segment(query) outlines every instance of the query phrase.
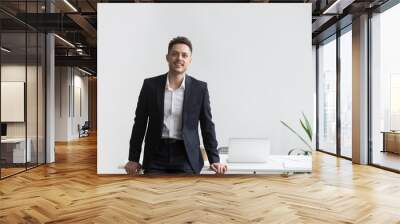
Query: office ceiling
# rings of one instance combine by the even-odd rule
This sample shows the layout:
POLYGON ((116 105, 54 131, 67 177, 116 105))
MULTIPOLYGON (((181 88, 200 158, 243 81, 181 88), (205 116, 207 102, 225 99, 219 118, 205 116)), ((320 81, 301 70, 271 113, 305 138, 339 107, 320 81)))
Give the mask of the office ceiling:
MULTIPOLYGON (((222 1, 224 0, 193 0, 189 1, 167 0, 64 0, 47 0, 50 4, 53 13, 49 13, 49 6, 46 11, 46 0, 41 0, 28 2, 17 0, 1 0, 0 5, 0 23, 2 32, 9 33, 17 33, 25 30, 25 29, 50 32, 54 32, 62 38, 56 38, 56 65, 62 65, 79 66, 84 67, 92 71, 96 72, 96 57, 97 3, 137 3, 141 2, 154 3, 191 2, 224 3, 294 3, 312 3, 312 20, 313 44, 317 43, 335 32, 338 20, 344 21, 337 27, 341 27, 351 24, 351 18, 362 12, 373 9, 389 0, 340 0, 339 4, 335 3, 335 0, 250 0, 246 1, 240 0, 222 1), (74 44, 74 47, 64 41, 74 44)), ((21 38, 11 38, 7 41, 19 41, 21 38)), ((9 34, 6 36, 13 36, 9 34)))

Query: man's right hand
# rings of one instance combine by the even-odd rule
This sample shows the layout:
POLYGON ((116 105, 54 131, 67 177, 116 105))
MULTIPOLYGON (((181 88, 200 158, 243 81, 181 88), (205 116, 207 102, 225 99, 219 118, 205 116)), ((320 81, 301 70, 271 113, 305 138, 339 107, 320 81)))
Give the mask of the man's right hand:
POLYGON ((129 163, 126 163, 125 167, 124 167, 128 175, 135 175, 139 174, 139 171, 141 168, 142 167, 140 163, 135 162, 131 161, 127 162, 129 163))

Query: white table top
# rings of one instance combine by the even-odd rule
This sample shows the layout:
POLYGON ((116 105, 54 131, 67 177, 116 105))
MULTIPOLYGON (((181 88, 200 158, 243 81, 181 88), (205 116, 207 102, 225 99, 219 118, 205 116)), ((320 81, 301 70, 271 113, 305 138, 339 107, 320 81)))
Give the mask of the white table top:
MULTIPOLYGON (((7 138, 5 139, 1 139, 1 143, 15 143, 13 144, 23 142, 25 141, 25 138, 7 138)), ((27 141, 30 141, 30 138, 28 138, 27 141)))
MULTIPOLYGON (((270 155, 266 163, 226 163, 227 155, 223 153, 220 157, 220 162, 228 165, 228 170, 226 174, 280 174, 290 172, 300 173, 312 171, 312 156, 284 155, 270 155)), ((206 161, 200 174, 214 174, 215 172, 210 169, 208 161, 206 161)))

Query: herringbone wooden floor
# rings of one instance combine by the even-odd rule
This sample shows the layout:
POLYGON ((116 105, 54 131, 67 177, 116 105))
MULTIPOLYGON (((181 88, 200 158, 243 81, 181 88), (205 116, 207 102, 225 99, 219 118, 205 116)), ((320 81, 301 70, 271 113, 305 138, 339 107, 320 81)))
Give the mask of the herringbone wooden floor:
POLYGON ((255 176, 232 176, 154 177, 100 176, 96 175, 96 137, 91 137, 73 142, 56 145, 56 163, 40 167, 4 180, 0 181, 0 223, 221 223, 340 223, 400 223, 400 175, 368 166, 352 165, 350 161, 340 159, 321 153, 315 152, 313 162, 314 170, 313 174, 304 174, 285 177, 277 175, 255 176))

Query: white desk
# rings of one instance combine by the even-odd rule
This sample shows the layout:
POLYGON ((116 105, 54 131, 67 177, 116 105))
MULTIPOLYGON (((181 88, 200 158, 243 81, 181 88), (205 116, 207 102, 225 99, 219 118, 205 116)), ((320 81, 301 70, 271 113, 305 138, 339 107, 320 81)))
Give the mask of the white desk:
MULTIPOLYGON (((220 155, 220 162, 228 165, 228 170, 226 174, 272 174, 295 173, 301 173, 312 172, 312 156, 282 155, 270 155, 267 163, 226 163, 227 155, 225 154, 220 155)), ((214 174, 215 172, 210 169, 208 161, 206 161, 200 174, 214 174)))
POLYGON ((11 146, 12 148, 13 153, 12 154, 13 158, 12 163, 25 163, 25 159, 27 158, 27 162, 31 162, 31 139, 27 137, 27 143, 26 152, 25 149, 25 138, 7 138, 5 139, 1 139, 1 144, 7 147, 11 146))

